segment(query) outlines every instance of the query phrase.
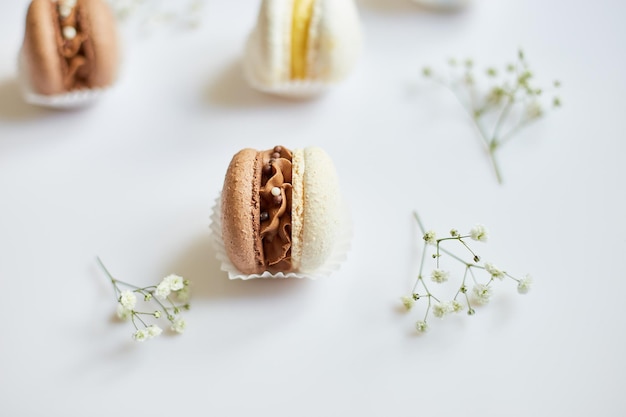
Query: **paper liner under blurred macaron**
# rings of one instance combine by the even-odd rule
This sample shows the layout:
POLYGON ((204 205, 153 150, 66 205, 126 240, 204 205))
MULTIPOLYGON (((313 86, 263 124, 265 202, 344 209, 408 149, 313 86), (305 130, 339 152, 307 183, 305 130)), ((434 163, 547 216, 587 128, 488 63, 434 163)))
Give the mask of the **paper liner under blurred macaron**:
POLYGON ((53 107, 74 107, 83 105, 93 101, 115 82, 119 67, 120 59, 118 32, 115 19, 106 1, 102 0, 32 0, 27 12, 24 39, 19 56, 20 77, 26 101, 35 104, 53 107))

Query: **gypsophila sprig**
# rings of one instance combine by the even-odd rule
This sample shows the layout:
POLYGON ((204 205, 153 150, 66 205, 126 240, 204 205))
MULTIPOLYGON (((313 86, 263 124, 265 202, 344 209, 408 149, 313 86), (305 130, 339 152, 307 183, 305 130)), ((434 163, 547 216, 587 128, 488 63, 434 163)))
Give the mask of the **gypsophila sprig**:
POLYGON ((116 310, 117 317, 123 321, 130 321, 134 327, 132 335, 133 340, 140 342, 157 337, 163 332, 162 328, 156 324, 155 320, 167 320, 170 324, 170 329, 176 333, 181 333, 187 328, 187 323, 180 314, 182 310, 189 310, 190 306, 189 301, 190 282, 177 275, 170 275, 161 280, 158 284, 145 287, 140 287, 114 278, 98 256, 97 261, 113 285, 117 305, 116 310), (140 311, 137 305, 138 301, 143 302, 147 311, 140 311))
POLYGON ((429 67, 422 69, 422 75, 426 78, 434 80, 449 88, 465 108, 472 120, 490 158, 498 182, 502 184, 502 175, 496 156, 497 151, 521 131, 544 116, 549 110, 562 107, 562 100, 555 92, 562 84, 555 80, 550 88, 542 88, 535 85, 535 75, 531 70, 522 50, 518 50, 516 62, 507 64, 501 69, 490 67, 482 69, 474 64, 472 60, 466 60, 464 64, 455 59, 449 59, 447 70, 436 71, 429 67))
POLYGON ((418 301, 423 300, 424 307, 423 314, 414 325, 418 333, 424 333, 429 327, 429 315, 442 319, 451 314, 465 311, 470 317, 476 313, 475 306, 488 304, 494 294, 495 281, 503 281, 507 278, 516 283, 518 293, 525 294, 529 291, 532 281, 529 274, 519 279, 491 262, 482 262, 480 257, 469 245, 470 241, 485 242, 488 234, 486 227, 482 225, 474 226, 465 235, 456 229, 451 229, 448 237, 440 238, 430 241, 436 234, 432 231, 426 231, 417 213, 413 214, 425 241, 423 246, 417 279, 410 294, 402 296, 400 300, 406 311, 416 310, 418 301), (444 297, 439 289, 448 286, 450 298, 444 297), (427 281, 426 277, 436 284, 431 286, 427 281), (453 251, 453 244, 458 251, 453 251), (441 268, 445 262, 446 269, 441 268))

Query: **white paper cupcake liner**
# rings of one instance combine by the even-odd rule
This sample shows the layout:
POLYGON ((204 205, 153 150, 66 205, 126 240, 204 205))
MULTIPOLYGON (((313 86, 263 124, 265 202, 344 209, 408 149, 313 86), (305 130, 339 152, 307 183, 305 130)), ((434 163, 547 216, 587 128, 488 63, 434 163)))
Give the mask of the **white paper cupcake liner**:
POLYGON ((232 263, 227 254, 222 237, 221 214, 221 192, 219 197, 217 198, 213 207, 212 211, 210 228, 217 258, 221 263, 221 270, 227 272, 230 280, 239 279, 245 280, 261 278, 304 278, 315 279, 327 277, 340 268, 341 264, 345 261, 351 245, 352 233, 352 225, 349 210, 344 202, 342 209, 341 226, 333 252, 327 261, 320 267, 314 271, 300 272, 276 273, 264 272, 261 274, 242 274, 232 263))
POLYGON ((243 64, 244 77, 251 87, 259 91, 284 97, 298 99, 303 99, 315 97, 323 93, 333 86, 335 83, 320 81, 310 81, 302 80, 290 81, 269 85, 261 83, 255 75, 255 61, 254 63, 255 52, 253 48, 255 32, 249 38, 246 47, 243 64))
POLYGON ((27 103, 40 106, 57 109, 72 109, 87 106, 98 100, 101 96, 107 92, 110 88, 98 88, 77 90, 65 93, 53 95, 42 95, 34 92, 31 86, 28 75, 28 69, 21 51, 18 58, 18 72, 19 82, 24 99, 27 103))
POLYGON ((425 7, 435 10, 448 11, 452 11, 466 7, 470 0, 412 0, 413 2, 425 7))

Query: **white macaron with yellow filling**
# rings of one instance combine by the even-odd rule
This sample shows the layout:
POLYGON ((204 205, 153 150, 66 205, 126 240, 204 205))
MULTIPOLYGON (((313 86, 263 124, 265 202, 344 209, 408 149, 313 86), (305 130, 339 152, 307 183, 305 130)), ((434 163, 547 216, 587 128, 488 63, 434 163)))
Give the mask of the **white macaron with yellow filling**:
POLYGON ((252 86, 261 91, 290 96, 306 96, 313 95, 322 91, 332 84, 342 80, 351 72, 361 51, 361 30, 357 9, 353 0, 263 0, 256 25, 249 38, 245 55, 245 70, 247 79, 252 86))

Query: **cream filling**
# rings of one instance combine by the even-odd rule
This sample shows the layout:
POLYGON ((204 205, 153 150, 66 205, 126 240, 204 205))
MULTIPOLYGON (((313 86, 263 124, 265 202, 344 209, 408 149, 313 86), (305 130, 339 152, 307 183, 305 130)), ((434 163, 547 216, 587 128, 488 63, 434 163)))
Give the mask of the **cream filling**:
POLYGON ((292 269, 291 258, 291 237, 292 207, 291 203, 292 199, 292 153, 280 145, 271 150, 260 152, 260 158, 262 177, 259 191, 260 205, 260 237, 263 250, 263 265, 272 270, 287 271, 292 269))
POLYGON ((291 79, 298 80, 306 79, 307 74, 307 52, 308 48, 310 27, 313 13, 313 7, 316 0, 294 0, 292 20, 291 41, 291 69, 290 73, 291 79))
POLYGON ((89 72, 89 61, 84 51, 86 38, 81 29, 81 18, 78 13, 76 5, 77 0, 59 0, 57 3, 58 18, 61 31, 61 38, 58 39, 60 52, 65 61, 63 66, 64 78, 64 86, 68 91, 81 88, 88 87, 87 77, 89 72))

